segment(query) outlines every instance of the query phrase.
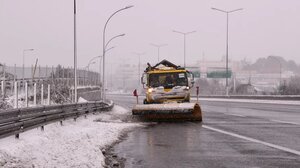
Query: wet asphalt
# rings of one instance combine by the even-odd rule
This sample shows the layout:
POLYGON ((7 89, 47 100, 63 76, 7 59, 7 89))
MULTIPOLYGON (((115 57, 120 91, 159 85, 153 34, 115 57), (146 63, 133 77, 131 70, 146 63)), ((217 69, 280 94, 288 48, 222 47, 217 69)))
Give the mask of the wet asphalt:
MULTIPOLYGON (((272 168, 276 167, 293 168, 300 167, 300 106, 292 105, 268 104, 260 104, 200 101, 203 113, 203 123, 195 122, 161 123, 153 124, 144 128, 139 128, 128 134, 127 138, 120 143, 115 145, 113 149, 118 156, 125 159, 125 167, 133 168, 137 167, 166 168, 180 168, 184 167, 191 168, 223 167, 234 168, 246 167, 253 168, 265 167, 272 168)), ((111 95, 108 97, 113 100, 117 104, 126 108, 131 109, 136 102, 135 97, 111 95)))

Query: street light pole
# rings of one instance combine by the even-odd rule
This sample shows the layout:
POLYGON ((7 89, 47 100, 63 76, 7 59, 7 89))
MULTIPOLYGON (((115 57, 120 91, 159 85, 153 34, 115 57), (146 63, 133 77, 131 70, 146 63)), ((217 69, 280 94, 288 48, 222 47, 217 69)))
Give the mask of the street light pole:
POLYGON ((134 52, 134 54, 135 54, 139 57, 138 70, 138 80, 139 78, 138 83, 139 81, 138 85, 138 87, 141 83, 140 79, 141 81, 140 71, 140 59, 141 55, 144 55, 146 53, 140 53, 134 52))
POLYGON ((150 45, 155 46, 153 47, 157 47, 158 63, 160 60, 160 48, 168 45, 166 44, 158 44, 160 45, 151 43, 150 45))
MULTIPOLYGON (((116 11, 112 14, 110 16, 107 20, 104 26, 103 33, 103 49, 102 47, 103 51, 103 68, 102 83, 103 81, 102 92, 103 96, 102 98, 104 102, 105 100, 105 59, 106 47, 107 45, 105 39, 105 34, 107 25, 111 18, 116 14, 117 14, 117 13, 130 8, 134 6, 127 6, 125 7, 120 9, 116 11)), ((112 39, 109 41, 110 42, 112 39)))
POLYGON ((280 79, 279 83, 281 86, 282 76, 282 65, 280 60, 274 56, 271 58, 273 58, 279 63, 280 69, 280 79))
MULTIPOLYGON (((100 86, 101 82, 101 70, 102 66, 101 68, 102 60, 102 54, 101 56, 97 56, 93 58, 89 61, 89 63, 94 60, 94 59, 99 58, 99 80, 98 81, 100 86)), ((113 47, 115 46, 109 48, 105 51, 107 52, 116 47, 113 47)))
POLYGON ((74 94, 75 92, 74 99, 76 104, 77 102, 77 81, 78 83, 77 74, 77 46, 76 31, 76 0, 74 0, 74 94))
MULTIPOLYGON (((113 37, 106 43, 105 48, 107 48, 111 41, 116 38, 125 36, 125 34, 119 34, 121 35, 117 35, 113 37)), ((101 64, 102 59, 100 57, 99 70, 99 75, 100 77, 99 80, 100 78, 99 83, 100 81, 99 85, 101 85, 101 66, 102 62, 101 64)), ((113 46, 107 49, 105 49, 105 53, 106 53, 112 49, 116 48, 114 47, 116 46, 113 46)), ((99 94, 102 95, 102 96, 99 96, 103 98, 103 94, 103 92, 99 94)), ((103 83, 105 82, 102 82, 102 89, 104 87, 103 83)), ((104 60, 103 62, 103 67, 104 65, 104 60)), ((104 57, 102 56, 101 56, 102 58, 104 57)))
POLYGON ((174 30, 173 31, 173 32, 181 34, 184 36, 184 48, 183 46, 184 50, 184 69, 186 66, 186 35, 191 34, 196 32, 197 31, 186 32, 182 32, 174 30))
POLYGON ((243 8, 235 9, 236 10, 227 11, 215 8, 211 8, 212 10, 216 10, 220 12, 226 13, 226 18, 227 16, 226 22, 227 20, 226 25, 226 96, 228 96, 229 89, 228 86, 228 75, 229 77, 228 70, 228 47, 229 49, 228 39, 229 29, 228 31, 229 25, 229 13, 231 13, 241 10, 243 10, 243 8))

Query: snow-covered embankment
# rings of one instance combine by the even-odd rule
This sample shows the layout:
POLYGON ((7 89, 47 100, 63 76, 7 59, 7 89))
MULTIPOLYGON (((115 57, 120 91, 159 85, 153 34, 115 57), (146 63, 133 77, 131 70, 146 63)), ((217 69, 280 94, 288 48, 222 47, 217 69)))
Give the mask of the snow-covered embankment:
POLYGON ((45 130, 43 133, 39 128, 20 134, 20 139, 16 139, 12 136, 0 140, 0 167, 79 167, 103 167, 104 163, 104 157, 100 149, 102 149, 116 141, 123 133, 140 125, 135 123, 126 123, 121 121, 119 116, 128 115, 129 112, 125 109, 119 106, 115 106, 111 112, 105 113, 101 113, 93 115, 89 115, 86 119, 83 117, 78 118, 76 122, 71 119, 64 121, 62 126, 58 123, 49 124, 45 126, 45 130), (96 120, 106 121, 104 122, 96 122, 96 120))

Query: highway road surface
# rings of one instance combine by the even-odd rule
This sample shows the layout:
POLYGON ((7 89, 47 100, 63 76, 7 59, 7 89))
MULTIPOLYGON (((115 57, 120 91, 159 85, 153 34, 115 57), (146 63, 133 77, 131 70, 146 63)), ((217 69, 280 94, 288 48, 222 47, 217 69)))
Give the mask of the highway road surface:
MULTIPOLYGON (((274 102, 274 104, 239 102, 232 102, 212 101, 202 100, 201 105, 203 112, 203 122, 158 123, 144 128, 140 128, 130 133, 126 139, 114 147, 114 151, 118 156, 126 159, 125 167, 177 168, 192 167, 199 168, 218 167, 239 168, 243 167, 256 168, 264 167, 271 168, 278 167, 283 168, 293 168, 300 167, 300 105, 284 105, 274 102)), ((108 97, 116 102, 115 103, 126 108, 131 109, 134 105, 136 101, 134 97, 129 96, 111 95, 108 97)))

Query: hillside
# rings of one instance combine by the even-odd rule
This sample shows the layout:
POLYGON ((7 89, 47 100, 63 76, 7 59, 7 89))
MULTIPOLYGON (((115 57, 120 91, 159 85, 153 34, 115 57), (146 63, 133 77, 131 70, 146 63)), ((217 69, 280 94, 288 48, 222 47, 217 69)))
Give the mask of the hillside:
POLYGON ((251 70, 256 71, 260 73, 278 73, 281 71, 291 71, 295 73, 296 74, 300 74, 300 66, 295 63, 296 62, 292 60, 288 60, 288 61, 283 58, 279 56, 269 56, 266 58, 261 58, 257 59, 255 63, 251 64, 245 64, 243 69, 246 70, 251 70))

